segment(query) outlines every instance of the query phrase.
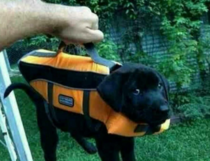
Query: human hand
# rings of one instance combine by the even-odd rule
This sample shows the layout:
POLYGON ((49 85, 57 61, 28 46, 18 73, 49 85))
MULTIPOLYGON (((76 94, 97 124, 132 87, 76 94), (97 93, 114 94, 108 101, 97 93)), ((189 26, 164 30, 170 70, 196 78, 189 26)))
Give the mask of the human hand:
POLYGON ((59 20, 60 21, 54 21, 60 24, 56 24, 52 31, 48 34, 58 37, 64 41, 67 44, 73 43, 74 44, 82 44, 90 42, 97 42, 101 41, 104 37, 103 33, 98 29, 98 22, 99 20, 97 15, 91 12, 91 10, 87 7, 74 7, 62 6, 58 5, 56 10, 54 10, 58 13, 56 15, 59 20))

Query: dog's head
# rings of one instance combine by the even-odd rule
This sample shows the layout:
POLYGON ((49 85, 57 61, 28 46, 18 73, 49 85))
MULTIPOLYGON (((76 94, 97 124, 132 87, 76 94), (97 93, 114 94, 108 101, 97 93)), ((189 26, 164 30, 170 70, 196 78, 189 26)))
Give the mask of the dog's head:
POLYGON ((117 112, 121 112, 125 115, 131 120, 137 123, 144 122, 148 124, 152 127, 156 127, 163 123, 167 119, 169 118, 169 111, 168 98, 169 84, 165 78, 155 70, 150 68, 143 65, 135 64, 126 64, 115 71, 104 79, 97 89, 100 95, 105 102, 112 108, 117 112))

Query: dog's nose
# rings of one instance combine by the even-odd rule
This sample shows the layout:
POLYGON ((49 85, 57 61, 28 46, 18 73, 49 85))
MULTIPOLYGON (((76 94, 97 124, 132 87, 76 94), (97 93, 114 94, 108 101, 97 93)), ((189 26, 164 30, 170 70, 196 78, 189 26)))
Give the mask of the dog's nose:
POLYGON ((163 112, 167 112, 169 109, 167 105, 161 105, 160 107, 160 111, 163 112))

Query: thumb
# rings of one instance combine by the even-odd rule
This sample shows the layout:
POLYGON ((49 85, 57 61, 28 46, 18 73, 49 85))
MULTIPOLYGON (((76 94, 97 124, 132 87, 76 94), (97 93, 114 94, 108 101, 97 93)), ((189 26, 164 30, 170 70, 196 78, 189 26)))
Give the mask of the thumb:
POLYGON ((98 30, 96 30, 88 29, 88 41, 91 42, 99 42, 103 40, 104 39, 104 35, 102 31, 98 30))

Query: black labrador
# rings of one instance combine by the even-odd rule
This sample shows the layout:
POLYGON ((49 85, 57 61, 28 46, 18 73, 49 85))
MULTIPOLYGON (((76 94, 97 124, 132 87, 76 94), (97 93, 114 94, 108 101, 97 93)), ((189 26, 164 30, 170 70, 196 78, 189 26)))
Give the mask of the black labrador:
MULTIPOLYGON (((166 79, 159 73, 153 69, 143 65, 137 64, 125 64, 104 79, 97 88, 100 95, 107 104, 117 112, 121 112, 134 122, 144 122, 148 124, 152 132, 158 131, 162 123, 170 117, 168 103, 168 97, 169 85, 166 79)), ((86 120, 83 115, 68 112, 55 108, 59 123, 54 127, 48 118, 45 111, 43 98, 38 94, 32 90, 32 88, 26 85, 14 84, 8 87, 5 93, 6 98, 13 89, 20 88, 25 91, 36 105, 38 124, 41 136, 41 143, 44 153, 45 161, 56 161, 56 148, 58 141, 58 137, 55 129, 58 128, 66 132, 70 132, 73 137, 78 141, 80 145, 88 151, 93 152, 95 151, 94 146, 85 141, 84 137, 91 137, 95 139, 99 155, 102 161, 120 161, 119 155, 121 152, 122 160, 125 161, 135 161, 134 146, 134 137, 126 137, 108 134, 105 125, 96 120, 92 119, 92 127, 90 128, 87 124, 86 120)))

